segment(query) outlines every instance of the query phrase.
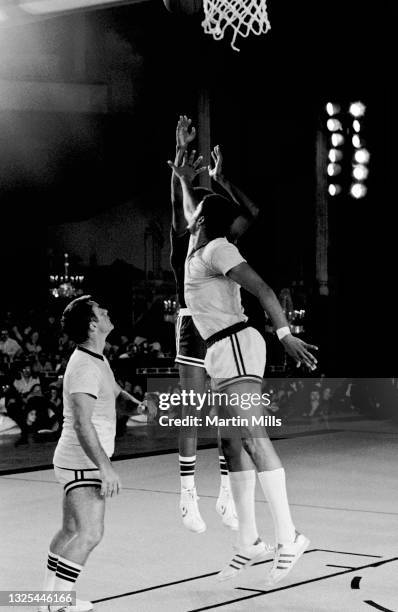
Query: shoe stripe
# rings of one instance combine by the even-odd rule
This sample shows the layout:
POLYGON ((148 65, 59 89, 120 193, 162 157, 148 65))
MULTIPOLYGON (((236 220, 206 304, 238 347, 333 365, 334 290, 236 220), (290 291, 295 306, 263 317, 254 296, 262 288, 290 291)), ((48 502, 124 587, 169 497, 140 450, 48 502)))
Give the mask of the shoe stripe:
POLYGON ((237 554, 235 557, 235 558, 240 557, 240 558, 245 560, 245 562, 251 561, 250 560, 250 558, 248 558, 240 554, 237 554))
POLYGON ((287 567, 279 566, 277 566, 277 569, 287 569, 287 567))
POLYGON ((234 565, 232 564, 234 563, 231 563, 228 565, 234 569, 239 571, 241 568, 234 565))
POLYGON ((294 557, 297 555, 293 554, 280 553, 279 556, 282 557, 294 557))

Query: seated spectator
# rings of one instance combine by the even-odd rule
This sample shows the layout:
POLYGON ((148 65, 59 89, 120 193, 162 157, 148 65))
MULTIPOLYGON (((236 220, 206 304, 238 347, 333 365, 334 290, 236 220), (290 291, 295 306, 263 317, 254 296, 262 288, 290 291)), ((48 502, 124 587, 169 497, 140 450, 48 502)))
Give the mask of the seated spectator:
POLYGON ((32 371, 30 365, 26 364, 23 368, 19 373, 20 377, 14 380, 13 384, 16 390, 22 395, 26 394, 30 392, 33 386, 40 383, 38 376, 32 376, 32 371))
POLYGON ((6 356, 7 359, 10 363, 16 358, 22 354, 22 349, 18 342, 12 338, 9 337, 9 333, 7 329, 3 328, 0 332, 0 353, 6 356))
POLYGON ((56 414, 54 403, 50 403, 49 398, 44 395, 40 384, 35 384, 28 395, 26 401, 26 406, 25 410, 27 417, 27 421, 30 417, 31 421, 32 429, 39 433, 40 430, 53 431, 57 431, 59 428, 59 410, 56 414), (35 416, 33 420, 33 412, 35 416))
POLYGON ((40 343, 39 342, 39 334, 37 331, 33 331, 35 332, 32 332, 29 338, 26 342, 25 344, 25 348, 26 352, 30 354, 37 355, 42 351, 42 347, 40 343))

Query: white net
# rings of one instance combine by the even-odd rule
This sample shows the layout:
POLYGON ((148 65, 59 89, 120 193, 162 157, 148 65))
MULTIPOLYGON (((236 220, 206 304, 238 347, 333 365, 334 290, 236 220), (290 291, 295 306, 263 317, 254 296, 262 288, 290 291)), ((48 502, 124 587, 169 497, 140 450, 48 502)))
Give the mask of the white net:
POLYGON ((266 0, 204 0, 203 5, 205 15, 205 19, 202 23, 205 33, 212 35, 216 41, 223 38, 226 30, 229 26, 233 31, 233 36, 231 45, 234 50, 239 51, 239 48, 235 44, 237 36, 247 37, 251 34, 259 35, 267 32, 271 27, 268 17, 266 0))

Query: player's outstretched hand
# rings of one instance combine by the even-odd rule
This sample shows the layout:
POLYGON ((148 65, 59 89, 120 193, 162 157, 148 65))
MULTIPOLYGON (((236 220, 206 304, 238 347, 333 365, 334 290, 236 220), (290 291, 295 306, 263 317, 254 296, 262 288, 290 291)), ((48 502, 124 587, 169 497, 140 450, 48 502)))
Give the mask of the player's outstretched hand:
POLYGON ((172 168, 174 172, 180 179, 184 179, 191 183, 192 183, 196 176, 207 170, 206 166, 200 166, 203 160, 203 156, 199 156, 195 159, 196 154, 196 150, 193 150, 189 156, 188 156, 187 152, 184 156, 181 164, 182 165, 178 166, 168 159, 168 165, 172 168))
POLYGON ((195 139, 196 135, 196 129, 192 125, 192 120, 185 115, 183 116, 180 115, 177 125, 176 130, 176 147, 185 150, 191 142, 195 139))
POLYGON ((281 341, 287 353, 295 360, 298 367, 303 363, 306 367, 312 371, 316 369, 317 365, 317 360, 311 351, 318 350, 317 346, 308 344, 299 338, 291 334, 285 335, 281 341))
POLYGON ((222 170, 223 158, 219 144, 218 146, 217 144, 211 152, 211 156, 214 163, 214 168, 211 167, 211 163, 208 167, 208 171, 209 175, 213 180, 218 181, 222 176, 222 170))
POLYGON ((101 490, 100 495, 106 497, 112 497, 117 494, 121 491, 122 487, 120 479, 118 475, 113 468, 111 464, 103 466, 100 470, 100 477, 102 482, 101 486, 101 490))

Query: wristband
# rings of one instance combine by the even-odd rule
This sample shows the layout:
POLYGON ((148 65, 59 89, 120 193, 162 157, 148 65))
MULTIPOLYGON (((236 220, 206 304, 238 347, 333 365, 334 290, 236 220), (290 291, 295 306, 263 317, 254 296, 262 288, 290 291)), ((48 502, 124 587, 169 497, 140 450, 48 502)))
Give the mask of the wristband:
POLYGON ((290 334, 291 334, 290 328, 287 325, 276 330, 276 334, 277 334, 279 340, 281 340, 286 336, 290 334))

